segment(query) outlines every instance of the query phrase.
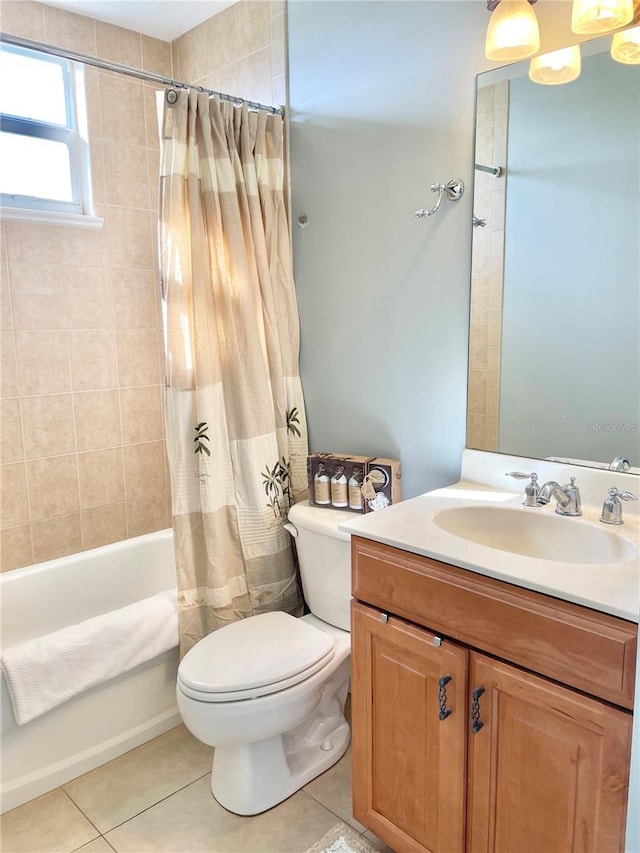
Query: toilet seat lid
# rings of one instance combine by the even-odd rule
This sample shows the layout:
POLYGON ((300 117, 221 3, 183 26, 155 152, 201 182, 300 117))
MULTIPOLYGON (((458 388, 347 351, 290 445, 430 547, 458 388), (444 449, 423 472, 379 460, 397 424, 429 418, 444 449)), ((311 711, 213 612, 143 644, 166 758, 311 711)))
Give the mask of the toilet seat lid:
POLYGON ((179 666, 178 679, 181 684, 199 693, 212 694, 228 694, 248 691, 272 685, 269 693, 279 689, 278 684, 287 681, 290 685, 293 679, 311 669, 315 669, 333 650, 335 639, 330 635, 301 620, 281 611, 275 611, 240 620, 210 634, 198 642, 185 656, 179 666))

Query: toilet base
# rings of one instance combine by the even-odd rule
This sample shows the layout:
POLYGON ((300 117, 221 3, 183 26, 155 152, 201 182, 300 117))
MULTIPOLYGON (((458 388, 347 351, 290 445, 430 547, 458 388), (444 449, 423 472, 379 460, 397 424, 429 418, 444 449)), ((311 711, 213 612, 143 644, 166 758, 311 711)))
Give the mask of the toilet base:
POLYGON ((326 691, 318 708, 291 731, 252 743, 231 747, 215 747, 211 783, 212 796, 227 810, 240 815, 255 815, 277 805, 334 764, 345 754, 350 741, 350 728, 343 714, 349 683, 347 662, 346 679, 337 691, 326 691))

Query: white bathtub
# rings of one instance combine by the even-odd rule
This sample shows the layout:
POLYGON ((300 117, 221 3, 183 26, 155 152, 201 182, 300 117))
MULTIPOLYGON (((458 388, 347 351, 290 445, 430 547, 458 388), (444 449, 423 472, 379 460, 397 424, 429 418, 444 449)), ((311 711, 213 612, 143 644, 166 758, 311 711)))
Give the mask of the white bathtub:
MULTIPOLYGON (((131 671, 89 690, 21 727, 16 724, 4 676, 1 680, 1 811, 5 812, 68 781, 145 742, 180 723, 175 694, 178 654, 178 647, 131 671)), ((1 638, 3 648, 17 644, 125 606, 176 586, 172 530, 168 529, 0 575, 1 638)))

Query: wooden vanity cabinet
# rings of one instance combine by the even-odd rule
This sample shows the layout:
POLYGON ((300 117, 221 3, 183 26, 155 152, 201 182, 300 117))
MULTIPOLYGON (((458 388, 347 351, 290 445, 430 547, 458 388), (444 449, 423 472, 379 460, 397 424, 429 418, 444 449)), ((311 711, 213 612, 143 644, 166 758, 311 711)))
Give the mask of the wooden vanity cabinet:
POLYGON ((632 721, 633 678, 628 669, 635 664, 638 625, 544 596, 353 536, 353 593, 352 612, 352 736, 354 817, 399 853, 423 851, 434 853, 568 853, 574 851, 609 853, 623 851, 632 721), (586 654, 595 655, 584 679, 598 684, 599 698, 565 685, 548 675, 563 667, 562 648, 568 642, 570 657, 580 656, 580 641, 586 641, 586 654), (482 595, 502 592, 503 620, 492 642, 486 625, 495 615, 482 595), (536 616, 527 626, 532 635, 524 643, 517 627, 523 618, 518 605, 536 616), (549 632, 548 622, 556 605, 567 631, 549 632), (464 582, 459 604, 468 619, 460 623, 455 591, 457 581, 464 582), (476 617, 471 616, 468 597, 478 595, 476 617), (508 649, 509 661, 497 658, 495 646, 508 649), (516 665, 519 653, 527 659, 527 668, 516 665), (508 640, 511 629, 517 639, 513 647, 508 640), (602 643, 589 643, 600 631, 602 643))

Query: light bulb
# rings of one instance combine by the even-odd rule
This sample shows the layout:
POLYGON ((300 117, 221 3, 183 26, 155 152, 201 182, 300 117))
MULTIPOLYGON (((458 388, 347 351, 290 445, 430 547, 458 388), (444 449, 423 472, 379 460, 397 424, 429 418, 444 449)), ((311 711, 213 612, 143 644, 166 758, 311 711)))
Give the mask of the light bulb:
POLYGON ((579 44, 531 58, 529 77, 533 82, 545 85, 559 85, 573 81, 580 75, 581 67, 581 56, 579 44))
POLYGON ((612 31, 629 23, 633 17, 633 0, 573 0, 571 29, 575 32, 581 34, 597 34, 612 31))
POLYGON ((537 18, 528 0, 501 0, 491 15, 486 36, 485 54, 488 59, 495 61, 505 61, 523 59, 533 55, 539 50, 540 40, 537 18))
POLYGON ((639 26, 620 32, 613 34, 611 49, 611 55, 613 59, 621 63, 628 64, 640 64, 640 26, 639 26))

